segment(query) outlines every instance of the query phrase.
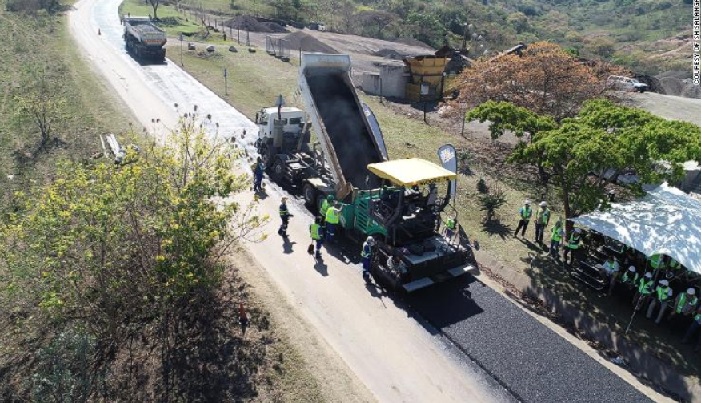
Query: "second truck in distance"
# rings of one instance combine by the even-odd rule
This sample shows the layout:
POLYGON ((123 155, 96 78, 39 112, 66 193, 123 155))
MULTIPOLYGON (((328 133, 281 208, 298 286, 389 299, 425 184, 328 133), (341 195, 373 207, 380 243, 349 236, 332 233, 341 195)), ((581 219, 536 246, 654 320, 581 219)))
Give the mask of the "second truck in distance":
POLYGON ((127 52, 133 56, 137 61, 161 63, 165 62, 166 51, 164 47, 166 43, 166 33, 154 24, 149 17, 124 17, 123 22, 125 29, 123 36, 127 52))

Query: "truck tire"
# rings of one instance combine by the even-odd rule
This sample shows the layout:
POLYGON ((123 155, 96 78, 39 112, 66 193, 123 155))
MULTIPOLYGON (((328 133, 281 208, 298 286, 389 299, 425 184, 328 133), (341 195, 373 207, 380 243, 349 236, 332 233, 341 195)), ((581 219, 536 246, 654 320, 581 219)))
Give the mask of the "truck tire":
POLYGON ((278 158, 274 162, 272 170, 271 175, 274 181, 282 185, 284 181, 286 168, 285 164, 282 160, 278 158))
POLYGON ((309 183, 305 183, 303 187, 303 196, 305 201, 305 205, 309 208, 315 211, 317 203, 317 191, 313 185, 309 183))

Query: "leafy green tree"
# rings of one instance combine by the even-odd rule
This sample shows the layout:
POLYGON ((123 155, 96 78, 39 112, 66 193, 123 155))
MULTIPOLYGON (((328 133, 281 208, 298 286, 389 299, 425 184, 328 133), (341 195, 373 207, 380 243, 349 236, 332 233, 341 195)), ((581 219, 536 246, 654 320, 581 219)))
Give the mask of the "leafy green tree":
POLYGON ((478 120, 482 123, 486 121, 490 122, 489 129, 493 140, 501 136, 507 131, 512 132, 516 137, 521 138, 526 134, 532 136, 542 131, 551 130, 557 127, 556 122, 551 118, 547 116, 542 116, 535 113, 526 108, 515 105, 511 103, 502 101, 500 102, 488 101, 467 112, 464 119, 468 121, 478 120))
POLYGON ((0 226, 0 298, 2 303, 31 315, 36 306, 55 319, 81 321, 88 331, 103 341, 112 340, 129 324, 157 318, 169 311, 175 302, 201 289, 210 289, 220 281, 219 259, 241 238, 259 239, 262 235, 256 229, 269 218, 255 214, 254 206, 229 201, 228 196, 249 186, 247 178, 232 173, 226 144, 210 145, 194 119, 184 119, 178 132, 172 136, 177 146, 164 148, 151 147, 139 153, 129 152, 123 165, 104 163, 89 165, 68 161, 61 164, 52 183, 39 191, 17 195, 18 208, 0 226))
POLYGON ((691 160, 700 161, 700 128, 687 122, 668 121, 643 111, 615 105, 608 101, 598 100, 586 104, 577 117, 563 120, 556 128, 538 132, 529 144, 520 143, 509 158, 511 162, 537 165, 544 169, 548 183, 555 185, 558 189, 566 218, 573 217, 597 208, 605 199, 606 181, 604 173, 611 169, 618 171, 632 167, 640 178, 640 183, 631 185, 632 191, 641 192, 641 183, 656 183, 664 180, 677 181, 683 173, 679 163, 691 160), (667 161, 672 169, 660 169, 659 161, 667 161))

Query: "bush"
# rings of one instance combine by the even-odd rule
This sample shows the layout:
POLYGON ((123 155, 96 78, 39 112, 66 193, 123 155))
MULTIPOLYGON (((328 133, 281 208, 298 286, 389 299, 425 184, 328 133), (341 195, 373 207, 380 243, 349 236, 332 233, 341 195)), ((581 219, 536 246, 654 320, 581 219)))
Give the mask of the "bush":
POLYGON ((479 201, 481 206, 480 210, 486 212, 485 220, 489 222, 493 220, 496 212, 500 207, 506 203, 506 198, 503 191, 499 187, 490 192, 479 196, 479 201))
POLYGON ((476 185, 477 191, 482 194, 487 194, 489 190, 487 185, 484 179, 482 178, 480 178, 476 185))

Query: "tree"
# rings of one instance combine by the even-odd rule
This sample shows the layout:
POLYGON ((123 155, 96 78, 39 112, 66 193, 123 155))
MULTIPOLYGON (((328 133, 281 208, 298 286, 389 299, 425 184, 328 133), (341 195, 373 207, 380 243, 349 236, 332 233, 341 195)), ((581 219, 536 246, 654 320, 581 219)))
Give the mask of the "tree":
POLYGON ((474 106, 490 100, 509 102, 528 109, 540 115, 547 115, 558 121, 564 118, 576 116, 583 103, 599 96, 604 90, 604 75, 601 67, 584 64, 554 43, 540 42, 529 45, 521 56, 515 54, 503 55, 487 60, 481 60, 474 63, 471 68, 465 69, 456 81, 456 86, 460 93, 456 102, 474 106))
POLYGON ((40 132, 40 139, 39 150, 45 149, 51 139, 56 124, 60 122, 64 116, 63 112, 66 101, 56 84, 58 81, 56 76, 62 73, 62 66, 46 64, 33 64, 24 67, 21 89, 14 97, 17 106, 16 115, 18 122, 32 122, 40 132))
MULTIPOLYGON (((362 27, 373 27, 372 31, 372 35, 377 38, 383 38, 383 32, 386 27, 396 20, 397 16, 389 12, 383 11, 368 10, 359 12, 356 16, 362 27)), ((365 29, 364 32, 368 32, 365 29)))
POLYGON ((161 0, 148 0, 149 4, 152 6, 153 10, 153 18, 154 20, 158 20, 157 11, 158 8, 161 0))
POLYGON ((84 328, 104 342, 114 341, 130 325, 167 315, 173 305, 199 291, 212 289, 220 280, 219 259, 241 238, 258 239, 262 236, 256 229, 269 218, 255 214, 253 206, 230 202, 225 203, 220 199, 248 187, 248 178, 231 174, 231 161, 226 152, 226 144, 212 146, 207 141, 203 131, 192 119, 182 120, 180 131, 174 134, 176 147, 164 149, 152 147, 139 153, 129 152, 123 165, 100 163, 92 165, 66 161, 61 164, 52 184, 29 194, 17 194, 17 211, 10 214, 0 225, 0 302, 31 316, 36 306, 54 318, 79 321, 84 328))
POLYGON ((610 169, 619 170, 626 168, 634 168, 641 182, 630 186, 633 192, 641 192, 641 183, 657 183, 663 180, 675 181, 681 177, 682 170, 678 163, 690 160, 700 161, 700 127, 684 122, 667 121, 640 110, 618 106, 604 100, 598 100, 587 103, 577 117, 565 119, 555 128, 537 133, 530 144, 520 143, 509 158, 510 162, 540 165, 548 174, 548 182, 557 186, 567 219, 595 209, 606 199, 605 194, 607 182, 604 173, 610 169), (669 170, 661 170, 657 162, 662 160, 669 162, 673 168, 669 170))

